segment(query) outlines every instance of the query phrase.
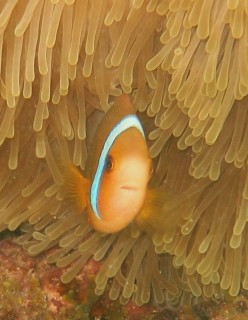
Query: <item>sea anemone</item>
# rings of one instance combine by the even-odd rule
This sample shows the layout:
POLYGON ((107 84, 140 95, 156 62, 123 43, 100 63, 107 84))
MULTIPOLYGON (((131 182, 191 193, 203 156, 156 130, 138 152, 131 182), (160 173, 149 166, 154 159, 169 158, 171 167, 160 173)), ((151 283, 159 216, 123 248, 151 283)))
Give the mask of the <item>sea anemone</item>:
POLYGON ((241 288, 248 289, 248 235, 246 226, 248 205, 247 145, 248 131, 247 121, 248 65, 248 5, 246 0, 132 0, 94 0, 90 1, 70 0, 9 0, 0 2, 0 57, 1 61, 0 102, 0 165, 0 230, 21 228, 23 234, 16 240, 33 255, 49 250, 47 260, 61 267, 69 267, 62 277, 63 282, 71 281, 90 257, 103 263, 96 279, 96 294, 102 294, 109 282, 111 299, 118 299, 125 304, 132 298, 139 306, 151 300, 157 303, 182 304, 194 297, 221 297, 226 290, 235 297, 241 288), (65 159, 84 169, 97 111, 107 111, 115 97, 123 92, 130 94, 135 107, 143 122, 155 168, 151 185, 164 186, 164 197, 167 214, 163 226, 149 234, 136 223, 113 235, 103 235, 91 229, 84 215, 78 215, 64 199, 62 188, 64 182, 60 159, 65 159), (175 195, 176 205, 171 205, 171 194, 175 195))

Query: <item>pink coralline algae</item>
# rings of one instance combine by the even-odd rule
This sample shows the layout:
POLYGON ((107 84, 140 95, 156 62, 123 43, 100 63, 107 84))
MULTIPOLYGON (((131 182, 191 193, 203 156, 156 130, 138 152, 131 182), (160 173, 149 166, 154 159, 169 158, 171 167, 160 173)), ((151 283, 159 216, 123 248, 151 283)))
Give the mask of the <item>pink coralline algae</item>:
POLYGON ((31 257, 19 246, 15 243, 13 238, 6 238, 0 241, 0 320, 54 320, 65 320, 69 319, 74 320, 164 320, 248 320, 248 296, 246 292, 241 292, 240 295, 232 300, 203 302, 182 308, 176 311, 171 310, 165 307, 157 307, 152 305, 152 303, 139 307, 130 301, 126 306, 120 305, 118 301, 111 301, 108 297, 107 293, 102 296, 96 296, 94 292, 95 285, 94 278, 100 268, 100 264, 92 260, 87 263, 77 277, 70 284, 63 284, 60 279, 63 269, 58 268, 54 265, 49 265, 46 261, 46 256, 31 257))
POLYGON ((143 319, 158 312, 158 308, 148 305, 141 308, 132 303, 122 307, 118 302, 110 301, 107 295, 97 296, 94 293, 95 284, 94 277, 99 269, 99 264, 92 260, 85 265, 79 275, 70 284, 64 284, 59 280, 63 270, 47 263, 44 255, 36 257, 30 257, 20 246, 16 245, 12 239, 8 238, 1 241, 0 246, 0 320, 6 320, 10 319, 17 320, 48 320, 53 319, 60 320, 67 319, 80 320, 127 319, 143 319))

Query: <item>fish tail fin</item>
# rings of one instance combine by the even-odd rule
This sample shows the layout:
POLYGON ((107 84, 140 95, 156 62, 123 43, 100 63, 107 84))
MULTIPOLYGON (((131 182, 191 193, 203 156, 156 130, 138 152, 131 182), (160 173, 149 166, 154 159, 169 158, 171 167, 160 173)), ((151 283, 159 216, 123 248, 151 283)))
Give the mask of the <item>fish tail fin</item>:
POLYGON ((171 228, 180 222, 192 212, 193 205, 192 201, 184 201, 180 196, 180 195, 166 187, 161 187, 159 188, 151 189, 147 191, 146 199, 143 207, 141 211, 136 218, 136 222, 141 229, 148 232, 153 234, 154 232, 171 230, 171 228))
POLYGON ((70 164, 63 164, 64 179, 63 192, 65 200, 69 202, 70 205, 77 209, 81 212, 86 208, 87 202, 87 196, 89 185, 89 180, 83 176, 82 172, 74 165, 70 163, 70 164))

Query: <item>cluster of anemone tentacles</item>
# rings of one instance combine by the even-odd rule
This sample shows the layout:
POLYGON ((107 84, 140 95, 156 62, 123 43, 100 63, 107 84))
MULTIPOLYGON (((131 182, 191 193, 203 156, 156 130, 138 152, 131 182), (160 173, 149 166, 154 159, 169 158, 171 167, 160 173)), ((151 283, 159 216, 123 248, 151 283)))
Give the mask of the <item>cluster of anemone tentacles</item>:
POLYGON ((132 298, 139 306, 151 300, 157 303, 169 302, 173 304, 184 303, 194 297, 220 297, 225 289, 232 295, 237 295, 241 287, 248 290, 248 243, 247 239, 248 183, 247 158, 248 152, 247 99, 248 85, 248 5, 246 0, 94 0, 90 1, 70 0, 0 0, 0 230, 21 228, 23 235, 16 240, 33 255, 55 248, 47 257, 49 262, 68 268, 61 281, 68 282, 75 277, 82 267, 92 257, 103 264, 96 278, 96 294, 103 293, 108 282, 112 278, 109 295, 125 304, 132 298), (107 111, 115 97, 123 92, 129 93, 143 121, 155 167, 151 185, 164 187, 164 196, 161 211, 165 217, 162 225, 151 234, 142 230, 134 223, 119 233, 112 235, 103 235, 91 229, 84 214, 78 215, 73 210, 73 205, 65 202, 61 191, 64 181, 59 159, 65 159, 84 169, 92 131, 88 123, 94 121, 97 110, 107 111))

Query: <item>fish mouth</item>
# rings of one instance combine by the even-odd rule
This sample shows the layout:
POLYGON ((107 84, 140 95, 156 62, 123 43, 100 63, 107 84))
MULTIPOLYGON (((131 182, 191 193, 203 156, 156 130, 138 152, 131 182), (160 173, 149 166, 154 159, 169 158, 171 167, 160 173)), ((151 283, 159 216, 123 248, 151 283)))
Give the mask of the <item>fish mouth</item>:
POLYGON ((137 188, 135 186, 123 185, 125 186, 121 186, 121 189, 133 191, 137 191, 137 188))

